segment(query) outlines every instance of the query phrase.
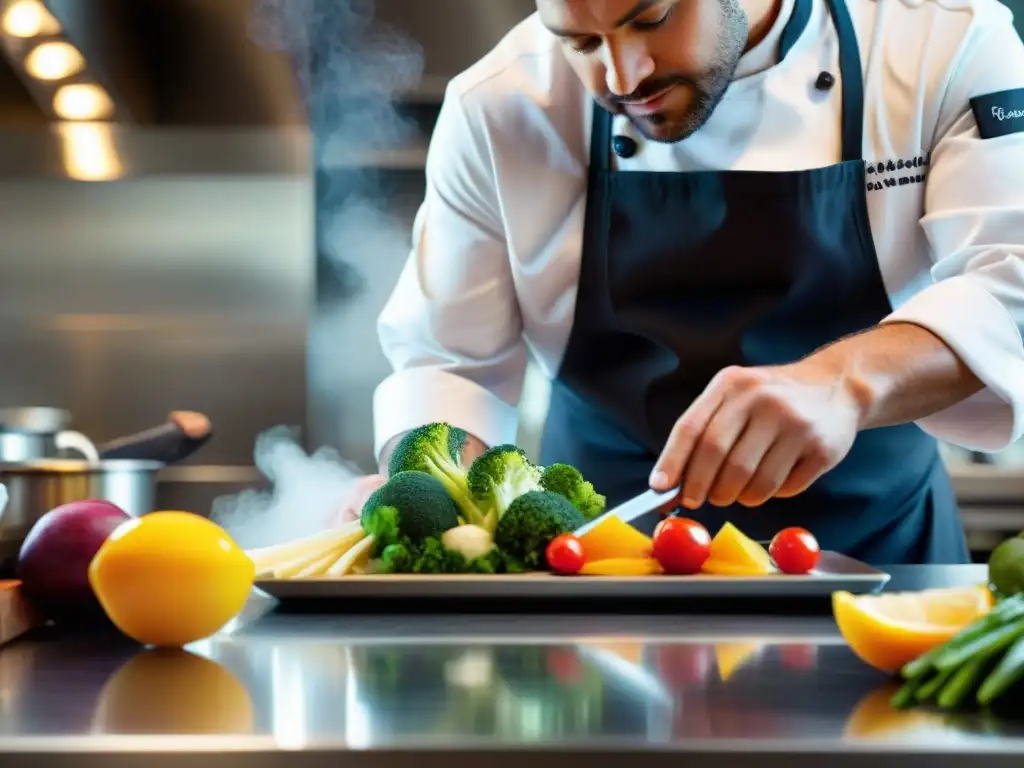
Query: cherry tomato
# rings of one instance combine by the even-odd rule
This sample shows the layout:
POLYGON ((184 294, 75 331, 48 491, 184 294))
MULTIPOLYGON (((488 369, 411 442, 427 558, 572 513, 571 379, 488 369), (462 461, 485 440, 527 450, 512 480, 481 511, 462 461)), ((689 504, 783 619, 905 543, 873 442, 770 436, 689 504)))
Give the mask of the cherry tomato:
POLYGON ((567 574, 577 573, 582 567, 585 559, 583 546, 577 537, 571 534, 561 534, 551 541, 546 549, 546 558, 549 565, 556 572, 567 574))
POLYGON ((781 646, 781 661, 783 666, 789 669, 801 671, 813 670, 817 663, 817 646, 809 644, 794 644, 781 646))
POLYGON ((583 669, 582 663, 575 649, 551 648, 546 651, 548 672, 560 682, 564 684, 572 684, 582 681, 583 669))
POLYGON ((706 644, 678 643, 658 647, 656 662, 657 671, 664 682, 677 689, 683 686, 700 685, 706 683, 714 665, 713 647, 706 644))
POLYGON ((776 534, 769 547, 769 554, 781 571, 787 574, 805 574, 814 569, 820 558, 820 549, 818 543, 812 534, 803 528, 787 528, 776 534))
POLYGON ((694 520, 678 517, 669 517, 659 523, 655 529, 653 540, 653 556, 668 574, 696 574, 710 555, 711 537, 705 527, 694 520))

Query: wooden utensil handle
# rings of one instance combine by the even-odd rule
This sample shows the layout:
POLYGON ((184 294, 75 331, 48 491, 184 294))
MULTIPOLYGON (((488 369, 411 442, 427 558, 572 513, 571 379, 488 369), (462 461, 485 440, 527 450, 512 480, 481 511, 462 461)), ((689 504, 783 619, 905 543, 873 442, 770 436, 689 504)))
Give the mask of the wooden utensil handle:
POLYGON ((0 582, 0 646, 19 637, 29 631, 43 624, 43 619, 32 607, 24 595, 21 586, 21 582, 17 580, 5 580, 0 582))

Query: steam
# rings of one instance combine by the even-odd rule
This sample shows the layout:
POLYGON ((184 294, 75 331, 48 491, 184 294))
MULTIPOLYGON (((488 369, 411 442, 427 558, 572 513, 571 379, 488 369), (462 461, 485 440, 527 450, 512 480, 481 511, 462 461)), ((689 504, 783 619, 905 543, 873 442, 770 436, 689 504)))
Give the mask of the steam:
POLYGON ((349 154, 369 149, 394 148, 409 139, 416 127, 401 117, 393 102, 395 96, 418 85, 423 69, 423 52, 421 46, 393 26, 375 18, 373 0, 255 0, 250 26, 251 35, 257 43, 288 55, 294 63, 298 82, 306 101, 311 126, 316 137, 318 168, 340 144, 349 154))
POLYGON ((257 437, 254 455, 255 465, 273 486, 271 491, 251 489, 234 496, 222 497, 214 501, 211 518, 228 531, 241 547, 249 548, 279 543, 318 532, 332 524, 362 473, 358 468, 345 461, 336 450, 325 446, 308 456, 301 446, 295 429, 276 426, 257 437))
MULTIPOLYGON (((304 96, 314 141, 314 159, 317 182, 318 300, 308 345, 311 399, 341 403, 343 392, 366 390, 365 401, 345 411, 316 414, 321 423, 312 425, 333 441, 346 434, 370 435, 369 395, 376 377, 369 362, 380 357, 372 319, 381 307, 367 305, 368 287, 389 291, 391 278, 381 276, 381 266, 409 249, 408 227, 396 221, 378 202, 383 196, 376 172, 362 163, 370 153, 403 147, 419 133, 416 125, 401 115, 394 103, 396 95, 415 87, 423 74, 423 49, 399 30, 375 18, 373 0, 254 0, 249 32, 255 43, 287 55, 294 64, 297 85, 304 96)), ((251 490, 215 501, 210 517, 227 529, 243 548, 278 543, 313 533, 330 525, 364 471, 333 448, 322 447, 309 456, 302 446, 297 430, 277 426, 256 439, 255 464, 273 487, 270 491, 251 490)), ((358 450, 366 471, 373 471, 369 439, 358 450)))

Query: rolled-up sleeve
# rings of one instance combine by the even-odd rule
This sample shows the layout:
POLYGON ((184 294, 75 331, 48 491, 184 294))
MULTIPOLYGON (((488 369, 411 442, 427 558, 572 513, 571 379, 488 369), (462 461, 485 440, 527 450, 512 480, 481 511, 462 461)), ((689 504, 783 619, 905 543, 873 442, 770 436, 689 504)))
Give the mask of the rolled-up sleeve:
POLYGON ((918 324, 944 340, 985 385, 983 390, 963 402, 919 421, 919 426, 940 439, 978 451, 999 451, 1019 439, 1024 429, 1024 347, 1020 333, 1024 322, 1024 132, 982 138, 970 104, 972 98, 1024 87, 1024 46, 1013 28, 1010 12, 1000 9, 975 27, 962 48, 957 68, 944 96, 940 125, 926 181, 925 210, 921 223, 934 254, 933 283, 887 317, 887 322, 902 321, 918 324))
POLYGON ((378 334, 383 351, 395 371, 377 387, 374 396, 375 450, 378 456, 388 441, 402 432, 433 421, 448 421, 491 445, 516 440, 517 406, 523 384, 527 357, 515 288, 511 271, 487 135, 482 119, 450 85, 431 139, 426 168, 427 192, 413 225, 413 248, 395 288, 378 320, 378 334))

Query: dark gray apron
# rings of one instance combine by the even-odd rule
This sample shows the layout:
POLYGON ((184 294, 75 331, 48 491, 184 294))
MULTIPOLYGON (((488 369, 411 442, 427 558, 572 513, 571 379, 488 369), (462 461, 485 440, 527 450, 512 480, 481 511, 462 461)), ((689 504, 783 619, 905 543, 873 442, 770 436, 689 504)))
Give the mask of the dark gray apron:
MULTIPOLYGON (((651 469, 674 423, 718 371, 730 365, 754 366, 790 363, 845 335, 874 326, 892 310, 876 258, 866 203, 866 171, 862 156, 863 86, 859 49, 844 0, 827 0, 840 43, 843 161, 828 167, 790 172, 617 172, 610 167, 611 115, 594 105, 585 230, 574 326, 552 395, 542 448, 541 463, 564 462, 576 465, 614 505, 646 489, 651 469)), ((682 513, 703 522, 713 534, 727 519, 755 538, 768 539, 784 526, 803 526, 814 533, 822 546, 876 564, 970 562, 953 491, 934 440, 913 423, 861 432, 847 457, 804 493, 791 499, 773 499, 759 508, 706 506, 682 513)), ((783 57, 807 24, 812 0, 799 0, 779 48, 783 57)), ((657 520, 652 516, 637 525, 650 532, 657 520)))

